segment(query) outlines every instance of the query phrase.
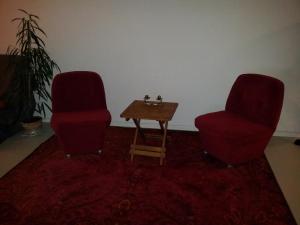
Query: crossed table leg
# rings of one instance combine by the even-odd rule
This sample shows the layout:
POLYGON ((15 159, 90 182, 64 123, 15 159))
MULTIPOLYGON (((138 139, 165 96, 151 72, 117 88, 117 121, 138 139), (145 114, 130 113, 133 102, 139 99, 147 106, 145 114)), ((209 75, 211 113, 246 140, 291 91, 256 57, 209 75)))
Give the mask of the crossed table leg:
POLYGON ((145 145, 137 145, 137 140, 138 134, 145 140, 146 138, 140 126, 140 123, 141 119, 133 119, 134 123, 135 123, 136 127, 133 144, 132 143, 130 151, 131 159, 132 161, 134 156, 135 155, 139 155, 155 157, 159 157, 160 159, 160 164, 161 166, 166 155, 166 147, 165 149, 166 139, 167 135, 168 121, 157 121, 159 122, 162 134, 162 142, 161 146, 158 147, 145 145))

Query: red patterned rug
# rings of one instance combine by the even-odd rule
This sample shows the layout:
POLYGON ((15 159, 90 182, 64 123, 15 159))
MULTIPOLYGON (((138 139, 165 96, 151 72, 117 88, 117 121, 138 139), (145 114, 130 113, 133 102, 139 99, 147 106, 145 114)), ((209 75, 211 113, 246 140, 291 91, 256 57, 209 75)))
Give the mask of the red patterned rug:
POLYGON ((102 155, 80 155, 67 159, 59 146, 54 136, 40 146, 37 150, 0 180, 0 225, 7 225, 177 225, 232 225, 236 224, 259 225, 296 225, 267 161, 264 157, 248 164, 229 169, 222 163, 200 152, 196 132, 169 131, 170 138, 167 147, 167 160, 165 166, 159 166, 159 158, 137 157, 131 162, 128 152, 133 136, 134 130, 129 128, 110 127, 108 133, 104 149, 102 155))

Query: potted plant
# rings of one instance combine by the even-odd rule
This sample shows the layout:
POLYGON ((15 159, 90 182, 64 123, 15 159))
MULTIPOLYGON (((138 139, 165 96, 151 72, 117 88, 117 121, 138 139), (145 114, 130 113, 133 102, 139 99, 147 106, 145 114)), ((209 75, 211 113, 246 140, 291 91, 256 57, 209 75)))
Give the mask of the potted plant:
POLYGON ((33 116, 35 111, 36 112, 44 117, 46 116, 45 109, 47 108, 51 111, 50 107, 47 100, 51 100, 51 97, 47 88, 48 88, 53 77, 54 70, 61 71, 57 65, 49 56, 45 48, 45 43, 43 39, 47 36, 38 23, 39 17, 29 13, 22 9, 18 9, 23 13, 22 17, 13 18, 12 22, 18 22, 18 30, 16 36, 16 47, 8 47, 7 54, 15 56, 20 56, 21 60, 16 67, 16 73, 20 78, 19 90, 22 97, 22 118, 24 127, 28 122, 30 127, 32 122, 41 121, 41 117, 37 117, 33 116))

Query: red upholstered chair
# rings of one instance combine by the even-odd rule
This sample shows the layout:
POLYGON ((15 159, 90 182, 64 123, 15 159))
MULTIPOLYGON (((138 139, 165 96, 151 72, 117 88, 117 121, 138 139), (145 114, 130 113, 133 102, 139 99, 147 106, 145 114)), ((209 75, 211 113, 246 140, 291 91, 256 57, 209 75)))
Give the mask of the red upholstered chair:
POLYGON ((107 109, 104 87, 101 77, 96 72, 82 71, 75 71, 58 74, 54 78, 52 88, 52 112, 51 125, 58 138, 59 142, 67 155, 69 156, 74 153, 87 153, 98 152, 100 153, 104 143, 104 137, 106 128, 110 125, 111 119, 110 113, 107 109))
POLYGON ((230 165, 243 163, 262 156, 266 147, 276 128, 282 108, 284 92, 284 84, 279 80, 266 75, 250 74, 243 74, 238 77, 233 85, 227 100, 224 111, 210 113, 196 117, 195 124, 199 131, 199 135, 202 147, 205 151, 224 162, 230 165))

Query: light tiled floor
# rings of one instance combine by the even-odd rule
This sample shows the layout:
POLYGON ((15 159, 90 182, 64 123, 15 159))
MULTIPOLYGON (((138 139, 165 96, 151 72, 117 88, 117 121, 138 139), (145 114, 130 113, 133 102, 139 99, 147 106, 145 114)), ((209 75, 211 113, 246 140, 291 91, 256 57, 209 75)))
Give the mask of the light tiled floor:
POLYGON ((293 143, 296 138, 282 137, 273 137, 266 150, 266 156, 269 162, 274 174, 281 189, 298 224, 300 225, 300 146, 294 145, 293 143))
MULTIPOLYGON (((283 193, 296 220, 299 225, 300 225, 300 147, 293 144, 295 138, 279 137, 273 137, 266 150, 266 155, 283 193)), ((22 132, 17 134, 0 144, 0 177, 1 177, 25 158, 44 141, 50 137, 53 133, 48 123, 46 123, 42 127, 37 136, 31 137, 22 136, 22 132)))
POLYGON ((18 133, 15 135, 7 139, 2 143, 0 145, 0 177, 1 177, 14 167, 21 161, 27 157, 31 153, 43 142, 49 138, 53 134, 52 130, 49 125, 49 123, 45 123, 38 131, 36 136, 24 136, 23 132, 18 133))

